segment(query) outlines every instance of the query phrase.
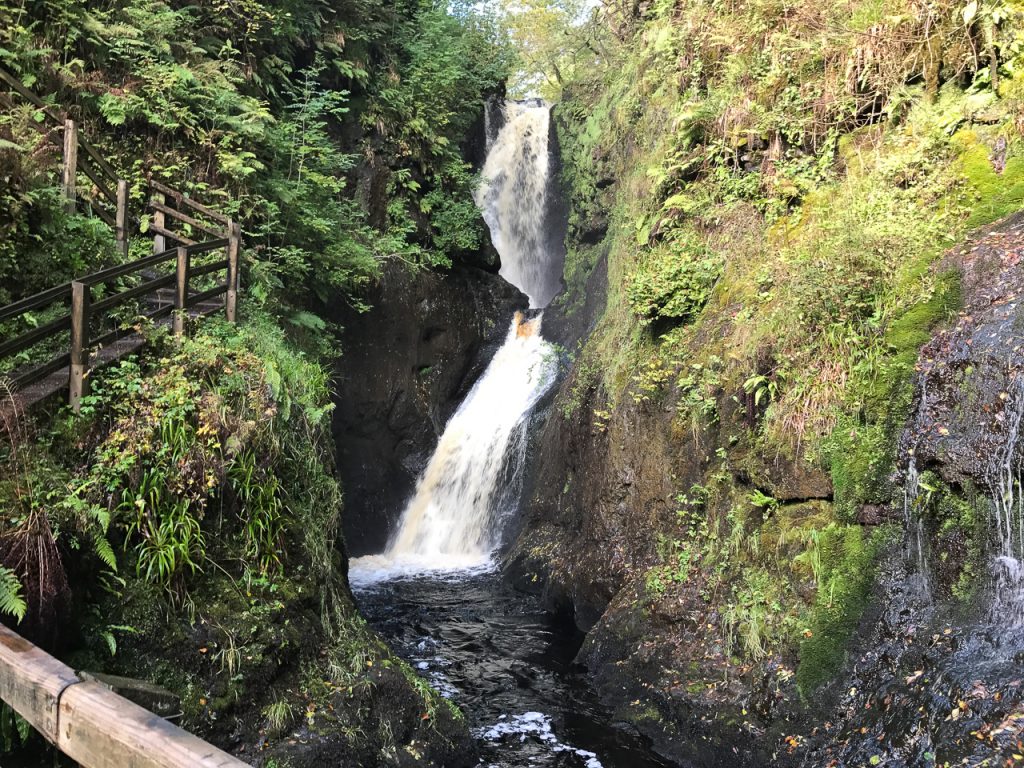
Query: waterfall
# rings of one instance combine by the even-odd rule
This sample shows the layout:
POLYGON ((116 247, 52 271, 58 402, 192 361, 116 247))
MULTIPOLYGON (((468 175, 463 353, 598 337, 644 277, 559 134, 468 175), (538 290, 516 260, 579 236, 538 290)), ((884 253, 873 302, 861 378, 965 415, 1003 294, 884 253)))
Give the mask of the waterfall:
POLYGON ((927 541, 925 535, 923 518, 916 508, 920 490, 920 473, 917 466, 916 456, 912 455, 908 464, 904 486, 904 498, 903 509, 905 536, 905 559, 909 576, 908 583, 910 594, 925 603, 930 602, 931 596, 931 576, 927 556, 927 541))
POLYGON ((511 102, 506 105, 505 120, 490 149, 483 170, 483 182, 476 195, 476 201, 490 230, 492 242, 501 259, 500 275, 528 296, 531 308, 545 308, 561 288, 561 264, 549 244, 549 179, 551 160, 549 146, 550 110, 548 106, 536 101, 524 103, 511 102))
MULTIPOLYGON (((350 564, 350 578, 354 584, 365 584, 403 575, 460 571, 488 566, 501 537, 502 521, 517 504, 526 449, 526 426, 533 407, 554 383, 557 365, 554 347, 541 337, 542 313, 515 313, 504 343, 445 428, 383 554, 354 559, 350 564)), ((532 309, 544 308, 561 288, 561 258, 548 246, 549 134, 549 108, 542 103, 507 103, 503 123, 490 144, 481 185, 475 199, 491 231, 492 241, 501 258, 500 275, 527 295, 532 309)))

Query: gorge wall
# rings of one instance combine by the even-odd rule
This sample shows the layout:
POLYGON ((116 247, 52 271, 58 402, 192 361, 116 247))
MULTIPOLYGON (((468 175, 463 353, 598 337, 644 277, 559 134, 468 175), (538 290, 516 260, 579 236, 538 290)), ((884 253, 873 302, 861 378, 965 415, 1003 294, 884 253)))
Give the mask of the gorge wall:
POLYGON ((1007 661, 1015 651, 1003 640, 1016 615, 1016 550, 999 561, 998 509, 1016 542, 1019 457, 1015 434, 1019 312, 1011 285, 1019 257, 1015 218, 968 241, 968 233, 1019 209, 1024 199, 1016 85, 966 87, 972 76, 959 47, 975 30, 941 26, 938 67, 893 114, 875 110, 915 77, 918 16, 873 20, 874 56, 910 56, 901 75, 869 69, 856 28, 825 40, 815 32, 836 25, 835 8, 699 10, 695 5, 656 5, 605 18, 600 56, 567 86, 556 112, 570 216, 564 290, 554 306, 591 332, 579 346, 568 336, 573 363, 535 440, 523 522, 505 560, 516 586, 543 594, 588 634, 578 657, 616 710, 672 757, 702 765, 922 765, 1010 754, 1019 705, 1007 661), (1003 483, 992 483, 993 456, 1001 457, 1003 483), (789 95, 785 114, 772 110, 781 92, 789 95), (838 61, 860 77, 843 81, 838 61), (852 102, 866 110, 843 118, 852 102), (970 671, 991 662, 990 675, 970 671))

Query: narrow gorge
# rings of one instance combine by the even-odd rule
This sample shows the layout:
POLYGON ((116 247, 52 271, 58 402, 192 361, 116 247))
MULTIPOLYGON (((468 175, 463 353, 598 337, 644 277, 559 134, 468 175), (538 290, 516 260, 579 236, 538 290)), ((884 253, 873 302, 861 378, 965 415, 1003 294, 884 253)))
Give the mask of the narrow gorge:
POLYGON ((303 0, 43 2, 0 8, 0 764, 22 768, 55 765, 464 768, 992 768, 1024 764, 1024 4, 1013 0, 785 0, 546 0, 475 2, 303 0), (86 694, 117 706, 75 707, 86 694))

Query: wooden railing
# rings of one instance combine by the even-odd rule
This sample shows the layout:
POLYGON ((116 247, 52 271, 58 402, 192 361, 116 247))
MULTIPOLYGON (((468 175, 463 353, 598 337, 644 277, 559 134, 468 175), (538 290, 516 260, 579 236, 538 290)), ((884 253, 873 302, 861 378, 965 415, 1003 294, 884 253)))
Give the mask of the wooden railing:
POLYGON ((119 695, 99 683, 82 681, 70 668, 0 624, 0 697, 50 743, 85 768, 244 768, 246 764, 119 695))
MULTIPOLYGON (((14 369, 10 377, 18 391, 67 369, 69 402, 77 413, 86 389, 91 350, 100 350, 135 333, 134 324, 119 327, 109 314, 132 300, 148 301, 159 305, 139 315, 155 322, 171 316, 175 335, 183 334, 185 316, 200 308, 198 314, 208 314, 218 308, 202 310, 212 300, 224 294, 223 306, 228 322, 236 321, 241 232, 238 224, 228 217, 151 178, 146 233, 153 236, 153 255, 130 262, 114 265, 0 308, 0 323, 15 321, 28 313, 40 313, 52 318, 11 338, 0 339, 0 361, 68 331, 71 338, 63 351, 43 362, 14 369), (223 271, 225 281, 201 290, 192 290, 192 280, 223 271), (141 282, 106 296, 111 283, 136 276, 141 282), (195 267, 193 257, 225 249, 225 259, 208 260, 195 267), (144 274, 174 260, 175 273, 157 277, 144 274), (173 300, 163 300, 161 292, 173 287, 173 300), (57 304, 69 305, 68 313, 53 310, 57 304), (190 233, 175 232, 173 226, 186 225, 190 233), (114 328, 92 335, 92 327, 109 328, 114 328), (194 240, 197 235, 212 239, 194 240)), ((61 181, 66 210, 73 212, 80 207, 89 215, 95 215, 112 227, 117 248, 123 259, 128 253, 129 231, 140 232, 141 224, 129 213, 127 181, 120 179, 100 153, 81 137, 73 120, 63 118, 11 74, 0 67, 0 81, 43 113, 44 120, 37 124, 44 134, 50 134, 44 124, 63 129, 61 181), (92 182, 92 188, 84 192, 77 184, 79 171, 92 182)), ((13 106, 10 96, 0 92, 0 105, 13 106)), ((107 355, 104 363, 118 355, 107 355)))
MULTIPOLYGON (((63 157, 61 183, 66 209, 70 214, 81 203, 87 211, 101 219, 114 229, 119 250, 123 256, 127 255, 128 231, 130 224, 128 213, 128 187, 98 151, 81 137, 74 121, 60 115, 9 72, 0 67, 0 81, 44 115, 42 121, 32 123, 45 136, 52 129, 63 129, 63 157), (79 171, 93 183, 93 188, 80 190, 77 181, 79 171)), ((7 94, 0 94, 0 106, 13 108, 13 103, 7 94)))

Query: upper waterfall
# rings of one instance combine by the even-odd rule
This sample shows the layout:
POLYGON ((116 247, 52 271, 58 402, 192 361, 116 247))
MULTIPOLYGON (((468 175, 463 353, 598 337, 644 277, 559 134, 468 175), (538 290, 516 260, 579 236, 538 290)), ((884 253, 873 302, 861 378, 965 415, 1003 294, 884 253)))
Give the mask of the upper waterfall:
POLYGON ((550 242, 551 229, 549 225, 551 157, 549 145, 550 107, 542 102, 506 102, 504 123, 490 148, 483 170, 483 181, 476 194, 476 201, 490 230, 492 242, 501 259, 500 276, 529 296, 531 308, 545 308, 560 290, 562 266, 550 242))

